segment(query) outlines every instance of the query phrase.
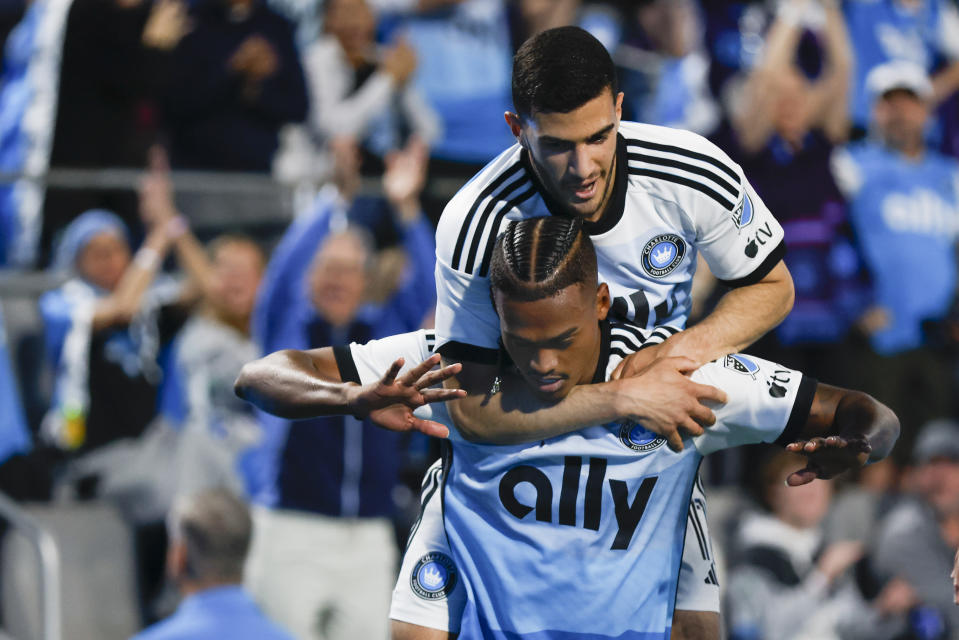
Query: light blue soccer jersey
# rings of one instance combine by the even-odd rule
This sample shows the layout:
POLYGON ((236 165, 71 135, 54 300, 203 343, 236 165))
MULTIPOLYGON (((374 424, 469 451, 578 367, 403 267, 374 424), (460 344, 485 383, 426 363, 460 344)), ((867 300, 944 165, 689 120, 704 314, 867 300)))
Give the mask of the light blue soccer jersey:
MULTIPOLYGON (((454 435, 444 492, 444 517, 451 550, 469 595, 460 630, 461 638, 545 640, 579 639, 660 640, 669 639, 691 492, 703 454, 744 443, 790 441, 807 416, 816 383, 801 374, 752 357, 734 355, 701 367, 693 378, 726 390, 730 402, 716 409, 718 423, 703 435, 686 441, 683 452, 671 452, 664 440, 635 424, 605 424, 529 445, 497 446, 470 444, 454 435)), ((606 334, 596 381, 605 380, 622 357, 636 350, 650 334, 615 324, 606 334)))
POLYGON ((909 160, 899 153, 873 142, 863 142, 838 150, 833 157, 834 174, 850 205, 850 215, 866 264, 873 275, 876 303, 889 311, 891 323, 872 337, 873 347, 881 354, 891 354, 918 347, 923 342, 921 321, 943 317, 955 294, 957 261, 955 245, 959 232, 959 164, 950 158, 928 150, 918 162, 909 160))
MULTIPOLYGON (((722 448, 763 441, 790 442, 807 417, 816 382, 797 372, 749 356, 732 355, 702 367, 692 375, 696 381, 717 386, 727 392, 728 403, 715 409, 718 422, 699 438, 686 440, 684 452, 672 453, 661 439, 635 424, 603 424, 537 443, 513 446, 478 445, 467 442, 455 431, 443 404, 425 406, 416 414, 451 425, 451 455, 447 457, 442 497, 444 526, 451 559, 444 565, 431 555, 421 558, 413 573, 423 598, 439 598, 462 579, 469 601, 459 618, 460 638, 528 639, 619 638, 626 640, 669 637, 693 485, 702 456, 722 448)), ((435 342, 432 334, 417 332, 351 346, 352 361, 361 380, 376 380, 398 355, 406 355, 408 367, 428 357, 435 342)), ((618 324, 607 324, 595 380, 604 380, 622 358, 645 345, 660 342, 676 329, 662 327, 652 332, 618 324)), ((421 611, 414 623, 424 624, 421 611)))

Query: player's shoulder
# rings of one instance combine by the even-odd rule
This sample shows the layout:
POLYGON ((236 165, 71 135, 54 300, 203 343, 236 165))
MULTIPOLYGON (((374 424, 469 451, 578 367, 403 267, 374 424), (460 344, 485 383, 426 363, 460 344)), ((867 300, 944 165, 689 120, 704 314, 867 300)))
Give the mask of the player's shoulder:
POLYGON ((731 212, 744 197, 744 179, 740 167, 719 147, 704 137, 691 131, 633 122, 621 122, 620 133, 625 141, 631 187, 664 199, 675 201, 688 211, 695 210, 697 204, 718 204, 731 212))
POLYGON ((500 193, 516 180, 524 178, 526 171, 522 158, 522 147, 518 144, 514 144, 491 161, 462 186, 445 207, 439 225, 449 224, 457 226, 482 199, 500 193))
POLYGON ((467 273, 485 275, 498 232, 507 215, 516 216, 545 215, 542 199, 537 197, 537 191, 528 164, 524 159, 522 148, 517 144, 502 153, 485 167, 452 198, 445 208, 437 227, 437 258, 456 270, 467 273))
POLYGON ((640 328, 632 324, 614 321, 609 321, 609 362, 613 366, 626 357, 644 348, 661 343, 671 336, 681 331, 677 328, 666 325, 661 325, 651 329, 640 328))

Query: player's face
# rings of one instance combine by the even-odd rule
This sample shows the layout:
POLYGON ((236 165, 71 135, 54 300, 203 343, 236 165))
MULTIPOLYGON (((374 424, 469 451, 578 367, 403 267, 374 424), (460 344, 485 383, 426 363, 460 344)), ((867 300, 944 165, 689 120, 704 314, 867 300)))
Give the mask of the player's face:
POLYGON ((565 397, 576 384, 590 383, 596 370, 601 338, 599 321, 605 318, 610 304, 609 291, 604 283, 597 288, 577 283, 564 289, 554 296, 534 301, 511 301, 498 291, 493 295, 500 315, 502 340, 507 351, 526 382, 542 397, 555 400, 565 397))
POLYGON ((552 197, 575 214, 594 221, 600 217, 612 192, 617 142, 617 132, 620 119, 623 94, 612 95, 611 91, 607 90, 569 113, 534 113, 527 119, 521 119, 515 114, 507 113, 506 118, 513 133, 528 151, 537 175, 552 197))

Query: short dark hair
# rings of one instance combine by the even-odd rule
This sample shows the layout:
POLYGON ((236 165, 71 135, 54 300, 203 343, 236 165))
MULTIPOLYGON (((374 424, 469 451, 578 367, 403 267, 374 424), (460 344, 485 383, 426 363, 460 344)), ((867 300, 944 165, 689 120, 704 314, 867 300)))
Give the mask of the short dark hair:
POLYGON ((514 56, 512 76, 512 93, 514 108, 521 117, 528 118, 534 111, 545 113, 568 113, 600 95, 607 88, 614 97, 617 91, 616 70, 608 51, 594 36, 579 27, 567 26, 547 30, 529 39, 522 45, 514 56))
POLYGON ((526 219, 510 223, 495 245, 490 268, 490 281, 491 293, 498 291, 511 300, 534 301, 554 296, 564 289, 575 284, 597 284, 598 276, 595 250, 589 236, 582 230, 582 221, 575 217, 556 217, 551 216, 526 219))

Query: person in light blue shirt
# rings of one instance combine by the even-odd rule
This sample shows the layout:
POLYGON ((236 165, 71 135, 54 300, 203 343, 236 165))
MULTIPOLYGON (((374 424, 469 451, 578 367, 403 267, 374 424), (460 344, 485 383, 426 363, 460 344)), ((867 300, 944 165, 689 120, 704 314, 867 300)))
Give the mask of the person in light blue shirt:
POLYGON ((953 2, 946 0, 850 0, 842 4, 855 55, 855 62, 850 104, 851 117, 854 125, 867 128, 871 114, 871 95, 866 86, 866 79, 871 69, 879 65, 893 61, 910 61, 931 74, 938 65, 943 67, 933 80, 935 103, 948 98, 959 86, 957 82, 959 63, 959 15, 953 2))
POLYGON ((922 68, 903 61, 878 66, 867 78, 874 99, 872 138, 837 150, 832 159, 834 175, 849 204, 849 214, 866 265, 872 278, 874 304, 859 321, 879 361, 863 367, 863 375, 876 378, 870 391, 885 398, 904 416, 904 440, 926 420, 949 414, 952 401, 947 362, 929 346, 926 328, 947 314, 956 292, 958 267, 955 243, 959 237, 959 163, 926 147, 923 134, 929 120, 933 87, 922 68))
POLYGON ((132 640, 218 640, 226 638, 233 640, 292 640, 292 636, 267 619, 241 587, 242 571, 252 534, 252 521, 245 505, 233 495, 221 488, 202 492, 183 499, 172 510, 169 525, 171 541, 167 557, 167 571, 177 583, 184 598, 177 610, 172 616, 140 632, 132 640))

